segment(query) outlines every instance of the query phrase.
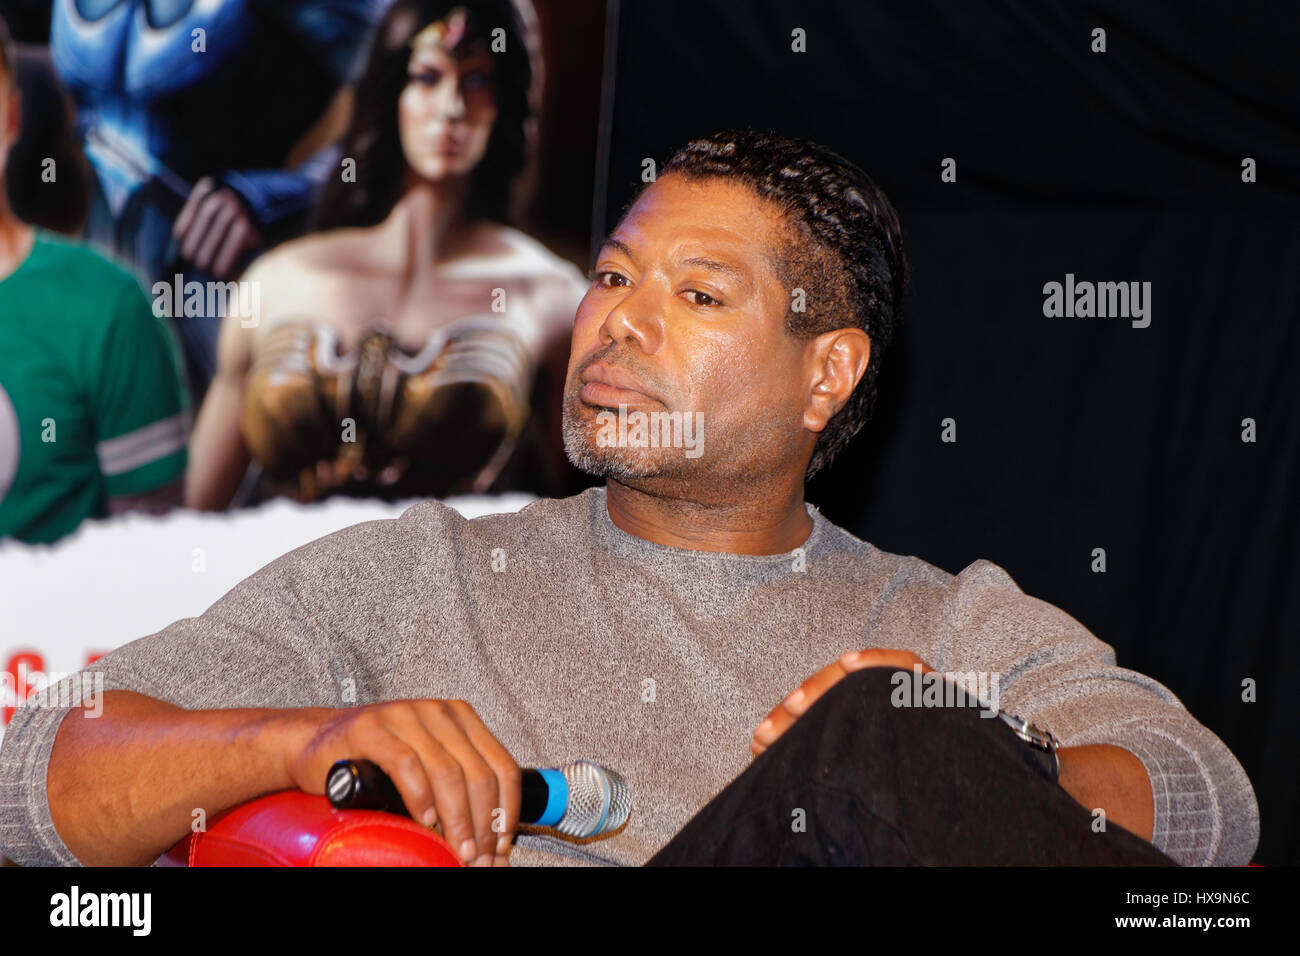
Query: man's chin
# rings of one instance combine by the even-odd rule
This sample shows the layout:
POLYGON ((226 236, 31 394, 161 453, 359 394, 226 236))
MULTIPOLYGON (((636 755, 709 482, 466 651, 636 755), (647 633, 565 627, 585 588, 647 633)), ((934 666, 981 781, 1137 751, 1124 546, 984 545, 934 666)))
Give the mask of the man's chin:
POLYGON ((575 468, 595 477, 625 479, 680 478, 690 469, 690 462, 683 462, 681 449, 654 447, 632 447, 625 445, 605 445, 596 440, 601 428, 599 415, 617 413, 613 410, 589 405, 573 394, 567 397, 562 416, 562 434, 566 455, 575 468))
POLYGON ((566 416, 563 429, 564 445, 567 457, 576 469, 598 478, 631 479, 665 477, 675 474, 672 463, 664 461, 658 453, 661 449, 643 449, 598 445, 594 439, 593 429, 566 416))
POLYGON ((623 479, 654 478, 668 474, 665 464, 637 454, 632 449, 595 447, 590 443, 581 439, 575 444, 566 439, 565 446, 566 454, 574 467, 593 477, 623 479))

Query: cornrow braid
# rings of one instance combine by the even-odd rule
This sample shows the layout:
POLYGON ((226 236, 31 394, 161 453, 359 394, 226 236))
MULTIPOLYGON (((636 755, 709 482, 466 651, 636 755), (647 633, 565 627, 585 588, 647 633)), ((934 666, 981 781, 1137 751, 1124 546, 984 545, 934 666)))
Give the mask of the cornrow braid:
POLYGON ((792 230, 778 261, 779 278, 788 290, 804 289, 804 312, 789 311, 785 324, 786 332, 804 340, 850 325, 864 330, 872 341, 868 366, 848 402, 832 417, 816 442, 806 474, 806 480, 828 465, 874 412, 880 363, 898 325, 908 270, 898 216, 887 197, 861 169, 825 146, 771 132, 729 130, 691 141, 674 154, 662 170, 695 179, 718 178, 742 183, 762 198, 775 203, 785 214, 792 230))

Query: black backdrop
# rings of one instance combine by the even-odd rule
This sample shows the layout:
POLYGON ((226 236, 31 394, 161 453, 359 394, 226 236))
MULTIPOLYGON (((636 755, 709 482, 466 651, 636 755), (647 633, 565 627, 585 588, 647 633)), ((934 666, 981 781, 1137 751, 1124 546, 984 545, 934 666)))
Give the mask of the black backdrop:
POLYGON ((638 184, 644 157, 661 162, 686 139, 732 125, 769 127, 826 142, 866 168, 899 208, 914 272, 901 334, 885 361, 878 412, 842 458, 807 491, 829 517, 885 550, 919 556, 954 573, 981 556, 1005 567, 1026 592, 1058 605, 1116 648, 1119 662, 1162 681, 1236 753, 1257 788, 1263 824, 1257 862, 1296 863, 1300 597, 1300 426, 1300 331, 1300 24, 1290 3, 1129 3, 728 2, 724 0, 631 0, 609 7, 610 41, 594 233, 611 229, 638 184), (1045 318, 1042 286, 1069 273, 1079 280, 1151 282, 1151 326, 1136 329, 1124 318, 1045 318), (957 161, 957 182, 940 182, 943 158, 957 161), (941 419, 956 420, 957 442, 941 442, 941 419), (1107 53, 1090 52, 1096 27, 1106 29, 1107 53), (1258 182, 1241 181, 1245 157, 1256 160, 1258 182), (1105 548, 1106 573, 1092 572, 1093 548, 1105 548), (795 27, 806 31, 806 53, 791 51, 795 27), (1256 421, 1256 442, 1242 441, 1244 418, 1256 421), (1241 699, 1247 678, 1256 682, 1256 702, 1241 699))

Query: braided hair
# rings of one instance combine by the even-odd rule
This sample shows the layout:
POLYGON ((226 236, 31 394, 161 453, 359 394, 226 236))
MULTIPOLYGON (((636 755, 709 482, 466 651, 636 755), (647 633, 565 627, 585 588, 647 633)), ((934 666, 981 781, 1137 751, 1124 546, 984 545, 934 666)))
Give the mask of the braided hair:
POLYGON ((860 168, 825 146, 771 132, 731 130, 689 142, 673 155, 660 174, 676 173, 697 180, 718 178, 740 183, 781 209, 790 228, 777 262, 778 279, 790 290, 804 289, 805 311, 790 310, 785 321, 786 333, 807 340, 829 331, 852 326, 866 331, 871 343, 868 366, 852 395, 819 435, 805 475, 805 481, 829 464, 865 423, 874 411, 880 362, 897 328, 908 271, 898 216, 887 197, 860 168))

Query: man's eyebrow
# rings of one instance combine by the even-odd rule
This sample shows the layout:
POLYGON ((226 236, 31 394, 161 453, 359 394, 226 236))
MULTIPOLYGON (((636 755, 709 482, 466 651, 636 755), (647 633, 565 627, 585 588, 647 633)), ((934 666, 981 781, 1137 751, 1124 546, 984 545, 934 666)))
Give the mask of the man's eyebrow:
POLYGON ((682 260, 682 265, 694 266, 723 274, 738 282, 748 282, 748 277, 742 270, 731 264, 723 261, 701 256, 693 256, 682 260))
POLYGON ((634 258, 630 248, 622 241, 612 236, 608 236, 602 242, 598 249, 598 253, 608 247, 615 249, 630 259, 634 258))
MULTIPOLYGON (((691 256, 679 261, 681 265, 693 266, 720 273, 727 276, 736 282, 745 283, 749 281, 751 277, 745 272, 736 266, 727 262, 705 256, 691 256)), ((636 260, 629 246, 618 238, 610 236, 604 239, 600 247, 601 252, 608 247, 614 249, 631 259, 636 260)))

